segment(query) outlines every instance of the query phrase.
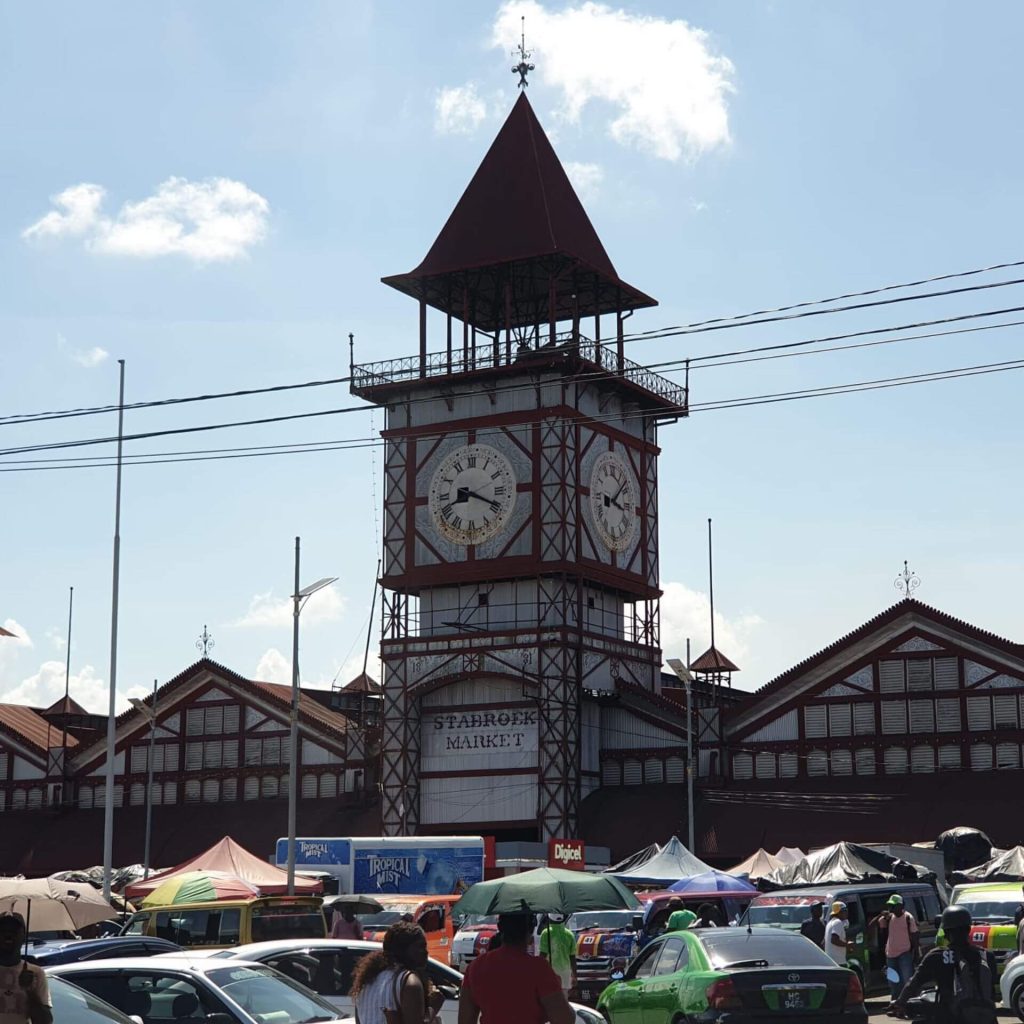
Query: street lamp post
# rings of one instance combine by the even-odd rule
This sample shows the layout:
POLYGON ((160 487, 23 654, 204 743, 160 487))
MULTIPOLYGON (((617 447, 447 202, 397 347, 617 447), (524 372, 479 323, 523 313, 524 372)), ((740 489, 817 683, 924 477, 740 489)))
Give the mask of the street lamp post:
POLYGON ((668 665, 684 685, 686 697, 687 737, 687 805, 688 827, 688 849, 694 853, 695 836, 693 798, 693 782, 695 761, 693 743, 692 677, 689 670, 690 656, 690 643, 687 639, 687 662, 685 666, 679 659, 668 659, 668 665))
POLYGON ((289 895, 295 895, 295 877, 298 783, 300 766, 298 728, 300 697, 298 652, 299 648, 299 617, 306 600, 319 590, 336 582, 336 577, 322 578, 300 590, 300 537, 295 537, 295 550, 293 608, 292 694, 290 715, 288 818, 287 889, 289 895))
POLYGON ((130 697, 130 702, 134 708, 142 714, 149 721, 150 731, 147 758, 147 782, 145 808, 145 825, 143 866, 144 870, 144 879, 148 879, 150 870, 151 850, 152 815, 152 795, 154 776, 154 744, 157 727, 157 693, 158 683, 154 678, 152 703, 149 708, 142 700, 130 697))

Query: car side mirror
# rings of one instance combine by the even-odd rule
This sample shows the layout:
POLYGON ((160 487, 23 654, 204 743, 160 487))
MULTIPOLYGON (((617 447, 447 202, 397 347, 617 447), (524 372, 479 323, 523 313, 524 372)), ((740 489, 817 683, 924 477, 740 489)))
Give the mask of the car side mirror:
POLYGON ((631 922, 631 926, 634 931, 640 931, 643 926, 643 915, 634 915, 631 922))

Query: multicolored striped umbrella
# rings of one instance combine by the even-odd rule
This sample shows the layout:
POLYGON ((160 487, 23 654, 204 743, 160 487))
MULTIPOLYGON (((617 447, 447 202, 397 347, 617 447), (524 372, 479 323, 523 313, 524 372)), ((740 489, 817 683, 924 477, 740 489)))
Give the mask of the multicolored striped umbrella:
POLYGON ((166 880, 150 892, 140 904, 143 908, 232 899, 247 899, 260 896, 260 890, 249 882, 226 873, 211 871, 182 872, 166 880))

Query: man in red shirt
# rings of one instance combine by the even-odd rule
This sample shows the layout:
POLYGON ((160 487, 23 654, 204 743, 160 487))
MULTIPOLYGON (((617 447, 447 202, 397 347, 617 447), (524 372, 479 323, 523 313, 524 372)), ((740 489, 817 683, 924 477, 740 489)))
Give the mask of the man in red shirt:
POLYGON ((546 960, 529 955, 528 946, 535 925, 531 914, 508 914, 499 916, 498 931, 502 941, 499 948, 477 957, 470 965, 464 978, 459 1004, 458 1024, 573 1024, 575 1015, 563 992, 560 979, 546 960))

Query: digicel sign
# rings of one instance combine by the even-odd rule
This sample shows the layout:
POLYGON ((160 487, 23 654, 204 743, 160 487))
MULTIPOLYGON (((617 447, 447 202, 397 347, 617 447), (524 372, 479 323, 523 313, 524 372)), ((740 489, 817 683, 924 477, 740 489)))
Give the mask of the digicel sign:
POLYGON ((548 846, 548 866, 552 867, 573 870, 585 870, 585 845, 582 840, 570 839, 550 839, 548 846))

